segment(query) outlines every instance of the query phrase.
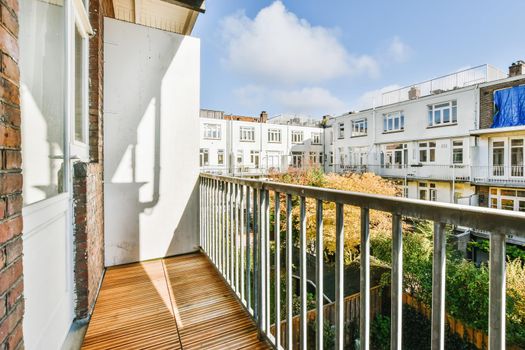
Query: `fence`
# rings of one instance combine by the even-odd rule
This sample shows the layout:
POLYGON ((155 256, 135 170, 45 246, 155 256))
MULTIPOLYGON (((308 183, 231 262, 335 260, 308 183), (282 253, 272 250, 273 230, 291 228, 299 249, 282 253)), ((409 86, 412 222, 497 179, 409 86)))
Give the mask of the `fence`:
MULTIPOLYGON (((281 303, 280 288, 276 288, 273 306, 270 299, 271 270, 270 251, 270 224, 276 232, 281 232, 281 220, 271 220, 270 209, 270 192, 275 202, 273 218, 281 218, 280 200, 285 199, 286 237, 284 241, 285 249, 286 319, 291 321, 293 304, 292 281, 292 219, 293 197, 298 198, 300 210, 299 216, 300 286, 299 341, 302 349, 313 348, 307 344, 307 288, 306 253, 307 249, 306 230, 306 198, 313 199, 316 204, 315 226, 316 276, 316 312, 321 315, 323 304, 323 202, 336 204, 335 255, 336 280, 335 315, 335 349, 343 349, 344 342, 344 205, 360 207, 360 316, 359 325, 361 349, 370 349, 370 248, 369 217, 370 209, 392 213, 391 334, 391 349, 401 349, 402 311, 402 216, 434 221, 432 284, 431 346, 433 350, 443 349, 445 328, 445 301, 446 223, 490 232, 489 339, 490 349, 503 349, 505 345, 505 246, 506 234, 524 238, 525 214, 492 209, 327 189, 229 177, 200 174, 200 245, 255 320, 261 333, 277 348, 293 349, 293 322, 287 322, 285 338, 281 340, 281 322, 280 317, 281 303), (270 331, 270 307, 276 312, 275 337, 270 331)), ((281 270, 280 249, 276 249, 274 259, 275 285, 279 286, 281 270)), ((323 345, 323 332, 317 331, 316 336, 316 348, 321 349, 323 345)), ((324 329, 324 318, 318 316, 315 327, 319 330, 324 329)), ((274 236, 274 246, 281 247, 280 234, 274 236)))

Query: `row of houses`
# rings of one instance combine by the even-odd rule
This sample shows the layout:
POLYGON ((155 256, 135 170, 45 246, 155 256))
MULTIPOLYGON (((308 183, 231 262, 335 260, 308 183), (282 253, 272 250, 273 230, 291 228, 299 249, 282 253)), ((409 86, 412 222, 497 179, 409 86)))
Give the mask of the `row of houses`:
POLYGON ((203 170, 241 175, 263 175, 270 171, 286 171, 288 167, 318 166, 329 172, 372 172, 399 182, 406 197, 445 202, 484 206, 508 210, 525 211, 525 178, 524 165, 525 141, 525 62, 519 61, 510 66, 507 74, 489 65, 483 65, 385 93, 373 108, 344 114, 336 117, 325 117, 316 124, 296 116, 280 117, 268 119, 265 111, 257 118, 229 116, 222 112, 201 110, 200 166, 203 170))

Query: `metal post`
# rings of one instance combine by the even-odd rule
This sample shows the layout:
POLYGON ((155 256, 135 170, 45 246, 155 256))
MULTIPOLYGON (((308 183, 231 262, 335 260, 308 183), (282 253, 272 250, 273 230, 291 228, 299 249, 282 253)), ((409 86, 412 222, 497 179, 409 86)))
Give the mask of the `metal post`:
POLYGON ((317 327, 316 349, 323 349, 324 322, 324 301, 323 268, 324 259, 323 258, 324 251, 323 232, 323 204, 322 200, 317 200, 316 221, 316 293, 317 327))
POLYGON ((262 189, 259 192, 259 232, 258 236, 259 248, 257 251, 258 255, 258 272, 257 276, 258 286, 258 301, 257 308, 259 332, 266 332, 266 297, 267 299, 266 290, 266 252, 267 248, 266 229, 266 190, 262 189))
POLYGON ((246 246, 245 275, 246 273, 245 282, 245 286, 246 288, 245 293, 248 310, 252 309, 251 300, 251 238, 252 236, 250 230, 251 217, 250 212, 251 203, 250 205, 251 192, 250 187, 246 186, 246 230, 245 234, 246 240, 246 246))
POLYGON ((307 349, 307 277, 306 254, 306 215, 306 201, 305 197, 300 197, 300 343, 302 349, 307 349))
POLYGON ((434 243, 432 281, 432 316, 431 327, 432 331, 431 340, 431 350, 444 350, 445 314, 445 290, 446 256, 446 243, 445 224, 436 222, 434 224, 434 243))
POLYGON ((293 316, 293 290, 292 267, 293 262, 292 259, 292 250, 293 246, 292 237, 292 194, 287 194, 287 199, 286 204, 287 208, 286 213, 286 280, 286 311, 287 315, 286 322, 286 349, 289 350, 293 349, 293 326, 292 322, 293 316))
POLYGON ((370 320, 370 246, 369 223, 369 212, 368 208, 361 208, 361 237, 360 242, 361 246, 360 253, 360 327, 360 342, 362 350, 369 350, 370 320))
POLYGON ((271 282, 270 275, 271 264, 270 257, 270 200, 269 191, 265 189, 265 205, 264 209, 265 223, 265 233, 264 231, 265 239, 265 273, 264 277, 266 293, 265 291, 265 309, 266 319, 265 331, 270 334, 270 313, 271 315, 270 306, 271 302, 270 291, 270 286, 271 282))
POLYGON ((253 260, 253 277, 254 307, 254 311, 255 319, 259 321, 260 314, 258 313, 259 309, 259 302, 260 286, 258 277, 259 273, 260 261, 259 257, 260 247, 258 220, 259 220, 258 192, 259 191, 255 187, 253 190, 253 248, 252 252, 253 260))
POLYGON ((335 260, 336 276, 336 298, 335 302, 336 314, 336 323, 335 321, 336 330, 335 349, 342 350, 344 346, 344 267, 344 206, 340 203, 336 203, 336 256, 335 260))
POLYGON ((281 244, 280 239, 280 193, 275 191, 275 203, 274 214, 275 218, 274 225, 275 258, 275 270, 274 274, 275 278, 275 288, 274 286, 275 294, 275 344, 278 350, 280 345, 281 339, 281 329, 280 325, 281 321, 280 312, 280 269, 281 268, 280 261, 280 248, 281 244))
POLYGON ((402 225, 401 216, 393 213, 392 220, 392 233, 393 237, 392 246, 392 264, 391 287, 391 350, 401 350, 402 340, 402 284, 403 264, 402 225))
POLYGON ((500 350, 505 349, 506 327, 505 328, 506 314, 506 270, 505 266, 506 252, 506 244, 504 235, 496 234, 491 234, 490 239, 490 254, 489 307, 489 349, 495 349, 500 350))

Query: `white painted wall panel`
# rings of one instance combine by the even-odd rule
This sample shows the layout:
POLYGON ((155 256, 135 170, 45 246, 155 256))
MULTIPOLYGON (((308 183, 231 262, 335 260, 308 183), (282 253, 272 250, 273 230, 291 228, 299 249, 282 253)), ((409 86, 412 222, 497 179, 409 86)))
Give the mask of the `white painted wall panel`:
POLYGON ((200 43, 199 39, 105 18, 105 78, 104 82, 105 156, 105 262, 108 266, 190 252, 198 249, 198 213, 199 133, 200 43))

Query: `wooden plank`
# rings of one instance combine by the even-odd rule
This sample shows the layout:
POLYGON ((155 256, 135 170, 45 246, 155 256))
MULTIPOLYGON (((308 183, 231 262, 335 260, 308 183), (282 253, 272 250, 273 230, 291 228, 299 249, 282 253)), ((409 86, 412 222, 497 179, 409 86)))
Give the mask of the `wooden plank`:
POLYGON ((254 349, 270 349, 269 344, 258 339, 256 326, 250 317, 241 306, 231 291, 209 261, 201 253, 114 267, 108 269, 84 340, 83 349, 186 349, 196 348, 217 349, 241 348, 254 349))

